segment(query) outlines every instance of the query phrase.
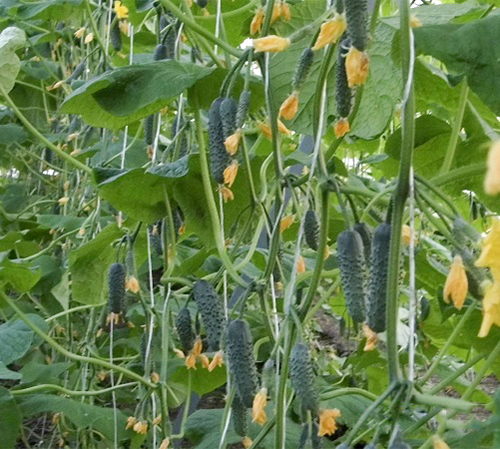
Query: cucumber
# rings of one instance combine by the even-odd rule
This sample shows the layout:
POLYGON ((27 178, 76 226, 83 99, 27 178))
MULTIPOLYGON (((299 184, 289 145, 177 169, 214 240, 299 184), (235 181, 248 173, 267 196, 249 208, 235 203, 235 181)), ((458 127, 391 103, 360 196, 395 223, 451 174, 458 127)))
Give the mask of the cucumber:
POLYGON ((351 41, 351 45, 361 52, 365 51, 368 40, 368 7, 367 0, 347 0, 344 4, 346 19, 347 33, 351 41))
POLYGON ((121 313, 123 309, 123 302, 125 295, 125 287, 126 269, 124 265, 120 263, 113 263, 109 269, 108 277, 109 285, 109 300, 108 302, 110 311, 116 314, 121 313))
POLYGON ((186 355, 192 348, 194 343, 195 337, 192 326, 191 316, 188 307, 183 307, 179 312, 176 319, 175 325, 176 329, 181 345, 181 347, 186 355))
POLYGON ((309 209, 305 214, 304 223, 304 234, 307 245, 312 249, 316 251, 318 249, 319 239, 319 231, 320 231, 317 217, 316 213, 313 209, 309 209))
POLYGON ((318 415, 319 407, 319 397, 314 386, 314 374, 308 346, 303 343, 296 343, 292 350, 289 363, 290 363, 290 377, 292 386, 301 402, 303 408, 310 411, 314 415, 318 415))
POLYGON ((236 118, 238 107, 238 105, 234 99, 229 97, 223 99, 220 106, 220 111, 221 121, 223 130, 224 140, 228 137, 233 134, 236 129, 236 118))
POLYGON ((308 47, 303 50, 299 59, 293 76, 292 83, 292 90, 297 92, 301 88, 306 80, 311 68, 314 58, 314 51, 308 47))
POLYGON ((352 104, 352 92, 348 85, 348 82, 346 70, 346 58, 343 49, 350 46, 349 39, 343 39, 339 45, 335 75, 336 74, 335 96, 337 113, 340 118, 347 118, 351 112, 352 104))
POLYGON ((220 110, 223 99, 220 97, 213 101, 209 111, 209 122, 208 126, 209 132, 210 156, 210 167, 212 178, 219 184, 224 184, 224 170, 231 164, 231 157, 227 152, 224 143, 225 139, 220 110))
POLYGON ((199 280, 194 284, 192 293, 200 312, 206 335, 209 348, 213 351, 219 351, 221 340, 224 324, 224 315, 221 302, 215 290, 207 281, 199 280))
POLYGON ((243 437, 247 436, 248 432, 249 425, 248 423, 249 419, 249 415, 247 407, 242 403, 237 394, 233 397, 232 407, 231 405, 233 426, 235 431, 237 435, 243 437))
POLYGON ((111 27, 109 34, 110 41, 112 46, 115 51, 120 51, 122 48, 122 42, 121 31, 119 27, 119 23, 116 19, 111 27))
POLYGON ((167 47, 163 44, 158 44, 155 48, 153 54, 153 61, 158 61, 162 60, 167 59, 168 53, 167 47))
POLYGON ((247 90, 243 90, 241 94, 239 99, 237 111, 236 116, 236 128, 241 128, 243 125, 247 117, 251 98, 251 92, 247 90))
POLYGON ((151 146, 153 145, 154 141, 154 128, 155 116, 153 113, 144 119, 144 137, 146 145, 151 146))
POLYGON ((353 228, 361 237, 363 243, 363 247, 364 251, 366 265, 368 265, 370 261, 371 247, 372 231, 369 226, 365 223, 356 223, 353 228))

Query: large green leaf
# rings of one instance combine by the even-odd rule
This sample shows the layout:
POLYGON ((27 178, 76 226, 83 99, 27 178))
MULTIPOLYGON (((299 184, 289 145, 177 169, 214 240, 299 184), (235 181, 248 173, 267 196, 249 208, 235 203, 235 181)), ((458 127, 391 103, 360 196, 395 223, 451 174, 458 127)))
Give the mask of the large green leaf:
POLYGON ((76 8, 80 8, 82 4, 82 0, 45 0, 42 2, 38 1, 22 4, 17 11, 17 16, 23 20, 30 19, 42 19, 59 20, 64 19, 74 13, 76 8))
POLYGON ((123 235, 123 230, 118 228, 117 224, 110 224, 93 239, 70 253, 69 263, 72 282, 72 299, 84 304, 102 304, 106 301, 107 283, 107 272, 110 265, 114 260, 115 256, 114 252, 111 248, 112 243, 123 235))
POLYGON ((8 369, 4 363, 0 361, 0 380, 19 380, 22 378, 22 374, 18 372, 14 371, 8 369))
POLYGON ((203 67, 189 63, 182 63, 172 60, 130 65, 107 72, 90 80, 67 97, 62 106, 62 112, 81 115, 90 125, 114 129, 118 129, 147 116, 166 106, 172 98, 176 97, 199 80, 210 74, 213 69, 203 67))
POLYGON ((0 387, 0 431, 2 446, 7 449, 15 447, 21 428, 22 415, 16 402, 10 391, 3 387, 0 387))
POLYGON ((24 46, 26 42, 26 36, 24 31, 15 27, 9 27, 0 32, 0 85, 7 93, 11 91, 14 86, 16 78, 19 72, 21 65, 20 61, 15 52, 24 46))
POLYGON ((16 290, 21 293, 27 292, 37 283, 41 276, 41 270, 36 265, 36 263, 27 263, 20 260, 16 260, 4 259, 0 264, 0 280, 8 283, 16 290))
POLYGON ((14 124, 7 124, 3 125, 0 125, 0 145, 9 145, 15 143, 23 144, 28 138, 28 133, 24 129, 24 128, 18 125, 14 124))
MULTIPOLYGON (((113 441, 114 437, 114 412, 112 408, 105 408, 87 404, 80 401, 54 395, 46 394, 34 394, 21 399, 19 406, 24 417, 49 412, 54 412, 63 413, 67 419, 74 423, 80 429, 91 427, 104 435, 108 440, 113 441)), ((132 430, 125 430, 126 424, 126 415, 120 410, 116 410, 118 424, 117 425, 117 433, 119 441, 132 437, 132 430)))
POLYGON ((488 17, 465 24, 448 24, 425 26, 414 30, 416 44, 419 51, 432 56, 444 62, 450 71, 460 74, 465 74, 469 85, 477 94, 481 100, 496 113, 500 114, 500 80, 497 75, 500 70, 500 49, 492 42, 498 42, 500 38, 500 15, 492 15, 488 17))

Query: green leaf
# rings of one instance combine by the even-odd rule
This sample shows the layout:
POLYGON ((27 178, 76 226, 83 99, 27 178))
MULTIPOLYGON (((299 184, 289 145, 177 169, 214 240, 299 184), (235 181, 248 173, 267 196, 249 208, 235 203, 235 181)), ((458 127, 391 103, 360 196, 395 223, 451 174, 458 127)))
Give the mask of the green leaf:
MULTIPOLYGON (((74 423, 77 428, 84 429, 91 427, 102 434, 110 441, 114 441, 114 413, 112 408, 107 408, 91 405, 75 400, 48 394, 34 394, 21 399, 19 404, 22 414, 26 417, 48 412, 59 412, 64 414, 66 419, 74 423)), ((132 430, 125 430, 126 424, 126 415, 120 410, 116 410, 118 423, 117 425, 118 439, 120 441, 132 436, 132 430)))
POLYGON ((20 61, 15 52, 26 45, 26 36, 24 31, 15 27, 9 27, 0 32, 0 85, 8 94, 14 86, 16 78, 19 72, 21 66, 20 61))
POLYGON ((24 128, 18 125, 14 124, 6 124, 4 125, 0 125, 0 145, 10 145, 16 143, 21 144, 28 139, 28 133, 24 129, 24 128))
POLYGON ((214 70, 189 63, 182 63, 172 60, 168 60, 128 66, 109 71, 90 80, 67 97, 62 106, 62 112, 82 115, 85 121, 94 126, 110 128, 116 130, 158 111, 169 103, 171 99, 177 96, 193 85, 197 81, 210 74, 214 70))
POLYGON ((341 417, 337 420, 352 428, 366 409, 371 405, 372 401, 363 396, 355 394, 351 394, 347 395, 341 396, 328 400, 323 403, 323 408, 338 408, 341 412, 341 417))
POLYGON ((4 259, 0 264, 0 280, 10 283, 14 289, 21 293, 27 292, 37 283, 41 276, 41 271, 33 264, 28 263, 16 260, 4 259))
POLYGON ((5 380, 19 380, 22 378, 22 374, 8 369, 6 365, 2 362, 0 360, 0 379, 5 380))
POLYGON ((43 383, 60 384, 61 380, 62 374, 68 371, 73 364, 70 362, 53 363, 48 365, 44 363, 37 363, 33 361, 29 361, 21 370, 22 377, 23 383, 22 381, 23 386, 34 383, 43 383))
POLYGON ((46 214, 37 216, 37 222, 44 227, 51 229, 63 229, 68 232, 81 228, 86 219, 82 217, 77 217, 70 215, 65 216, 53 214, 46 214))
POLYGON ((65 272, 61 278, 61 281, 55 286, 51 290, 51 292, 56 299, 60 303, 64 310, 67 310, 69 306, 70 292, 69 281, 69 277, 68 272, 65 272))
POLYGON ((107 278, 108 274, 108 269, 111 264, 116 258, 115 251, 111 249, 111 244, 122 236, 124 231, 115 224, 111 224, 105 227, 93 240, 86 243, 70 253, 69 261, 69 265, 72 278, 72 299, 83 304, 102 304, 106 302, 106 298, 108 286, 107 278))
POLYGON ((497 42, 500 38, 500 15, 492 15, 488 17, 465 24, 449 24, 426 26, 414 30, 416 43, 418 50, 442 61, 450 71, 459 74, 465 74, 470 87, 486 105, 490 107, 496 114, 500 114, 500 80, 497 74, 500 70, 500 50, 491 42, 497 42))
POLYGON ((187 369, 183 360, 175 360, 172 364, 171 370, 172 374, 169 374, 168 381, 173 383, 187 386, 189 376, 191 376, 192 387, 192 391, 201 396, 213 391, 227 382, 227 376, 225 366, 215 368, 211 373, 201 367, 200 363, 198 363, 198 369, 194 370, 189 370, 187 369))
POLYGON ((20 410, 15 400, 10 391, 3 387, 0 387, 0 433, 2 440, 2 447, 9 448, 15 447, 19 434, 20 434, 22 417, 20 410))
POLYGON ((41 19, 58 20, 65 19, 73 13, 74 14, 76 8, 81 7, 82 0, 45 0, 42 2, 38 1, 33 3, 23 4, 18 8, 17 15, 21 20, 32 19, 41 19))

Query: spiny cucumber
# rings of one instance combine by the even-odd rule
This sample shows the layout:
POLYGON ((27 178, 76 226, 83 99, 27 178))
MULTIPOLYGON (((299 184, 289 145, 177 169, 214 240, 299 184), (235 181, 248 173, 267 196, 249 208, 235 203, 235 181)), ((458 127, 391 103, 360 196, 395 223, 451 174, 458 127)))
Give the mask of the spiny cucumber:
POLYGON ((220 106, 220 112, 223 131, 224 138, 226 138, 233 134, 236 128, 236 117, 238 105, 234 99, 229 97, 223 99, 220 106))
POLYGON ((354 230, 360 235, 362 240, 366 264, 368 265, 370 261, 371 247, 372 231, 366 223, 356 223, 354 226, 354 230))
POLYGON ((115 51, 120 51, 122 48, 122 44, 121 31, 120 29, 118 20, 115 20, 113 25, 112 25, 109 33, 110 41, 112 46, 115 51))
POLYGON ((297 343, 292 350, 290 358, 290 377, 292 386, 301 402, 304 409, 310 411, 314 415, 318 415, 318 409, 319 397, 314 386, 314 374, 308 346, 303 343, 297 343))
POLYGON ((349 39, 345 39, 341 41, 338 51, 336 70, 336 80, 335 93, 337 114, 341 118, 347 118, 351 112, 352 102, 352 92, 348 85, 348 80, 346 70, 346 57, 343 49, 350 46, 349 39))
POLYGON ((368 9, 367 0, 347 0, 344 4, 346 19, 347 32, 351 40, 351 44, 358 50, 363 52, 366 48, 368 39, 368 9))
POLYGON ((293 91, 300 90, 306 80, 311 68, 314 58, 314 51, 308 47, 303 50, 297 64, 293 77, 292 83, 292 87, 293 91))
POLYGON ((251 97, 251 92, 245 89, 240 95, 236 117, 236 128, 241 128, 246 120, 249 108, 251 97))
POLYGON ((195 337, 192 326, 191 316, 188 307, 183 307, 179 312, 177 316, 175 325, 176 329, 181 345, 182 350, 187 354, 192 348, 194 343, 195 337))
POLYGON ((167 47, 163 44, 158 44, 155 48, 153 54, 153 61, 158 61, 162 60, 167 59, 168 53, 167 47))
POLYGON ((305 214, 304 223, 304 234, 306 242, 309 247, 314 250, 318 250, 319 238, 319 226, 317 217, 316 213, 313 209, 309 209, 305 214))
POLYGON ((225 139, 223 129, 220 109, 223 98, 219 97, 213 101, 209 111, 209 126, 210 162, 210 167, 212 178, 219 184, 224 184, 224 170, 228 167, 231 162, 231 157, 227 152, 224 143, 225 139))
POLYGON ((204 325, 208 344, 210 349, 214 351, 219 350, 224 324, 224 315, 221 302, 214 288, 206 280, 199 280, 194 284, 192 293, 201 314, 202 321, 204 325))
POLYGON ((249 416, 247 407, 242 403, 237 394, 233 397, 232 408, 232 414, 233 426, 235 431, 237 435, 243 437, 247 436, 249 427, 248 422, 249 416))
POLYGON ((122 312, 123 308, 123 301, 125 294, 125 284, 126 270, 124 265, 120 263, 113 263, 110 268, 108 273, 109 289, 109 308, 111 312, 117 314, 122 312))

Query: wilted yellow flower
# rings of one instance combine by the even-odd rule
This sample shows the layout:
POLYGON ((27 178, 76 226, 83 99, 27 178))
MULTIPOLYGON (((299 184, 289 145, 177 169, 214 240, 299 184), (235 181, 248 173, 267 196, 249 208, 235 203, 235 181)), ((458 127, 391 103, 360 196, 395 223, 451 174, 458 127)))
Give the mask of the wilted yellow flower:
POLYGON ((348 86, 351 88, 355 86, 365 84, 366 80, 368 76, 369 66, 369 59, 367 53, 359 51, 355 47, 351 47, 346 57, 346 70, 348 82, 348 86))
POLYGON ((440 436, 436 434, 432 436, 433 448, 434 449, 450 449, 446 442, 444 440, 440 438, 440 436))
POLYGON ((186 358, 185 362, 185 366, 189 369, 195 369, 196 371, 196 361, 197 357, 192 353, 190 353, 186 358))
POLYGON ((185 358, 185 355, 183 351, 177 348, 174 348, 173 350, 177 357, 183 359, 185 358))
POLYGON ((85 33, 86 29, 84 27, 80 27, 74 34, 74 36, 77 38, 82 38, 85 33))
POLYGON ((118 19, 124 19, 128 18, 128 14, 129 12, 128 8, 124 5, 123 5, 121 1, 115 1, 114 4, 114 10, 118 19))
POLYGON ((490 147, 487 160, 487 170, 486 175, 484 181, 484 190, 487 194, 492 195, 497 195, 500 191, 500 140, 493 143, 490 147))
POLYGON ((375 348, 378 341, 378 337, 376 333, 369 327, 367 323, 363 323, 362 327, 363 329, 364 336, 366 337, 366 343, 364 349, 364 351, 371 351, 375 348))
POLYGON ((340 410, 336 409, 328 409, 320 411, 319 421, 319 425, 318 436, 332 435, 336 431, 337 427, 336 424, 335 419, 341 416, 340 410))
POLYGON ((217 367, 221 367, 223 364, 223 353, 222 351, 218 351, 214 356, 208 367, 208 371, 211 372, 217 367))
POLYGON ((330 250, 329 245, 326 245, 325 247, 324 256, 324 260, 328 259, 330 255, 330 250))
POLYGON ((233 184, 236 178, 238 171, 239 163, 235 160, 224 170, 223 174, 224 182, 228 187, 232 187, 233 184))
POLYGON ((282 121, 278 119, 277 121, 278 129, 279 132, 287 135, 291 135, 292 133, 292 131, 287 128, 282 122, 282 121))
POLYGON ((253 42, 255 52, 280 52, 286 50, 289 46, 291 41, 287 38, 283 38, 275 35, 270 35, 265 37, 254 39, 253 42))
POLYGON ((417 28, 422 26, 422 21, 421 23, 420 19, 413 15, 410 15, 410 27, 413 28, 417 28))
POLYGON ((261 388, 255 396, 253 401, 252 414, 252 422, 256 422, 260 425, 264 425, 266 422, 266 416, 265 409, 267 402, 267 388, 261 388))
POLYGON ((287 120, 290 120, 294 118, 298 111, 298 103, 299 105, 298 96, 298 92, 294 91, 282 104, 279 111, 280 116, 287 120))
POLYGON ((156 372, 152 372, 151 375, 151 379, 153 383, 158 383, 160 379, 160 377, 158 373, 156 372))
POLYGON ((139 283, 136 277, 132 275, 128 277, 125 284, 125 288, 133 293, 138 293, 139 291, 139 283))
POLYGON ((59 423, 62 413, 54 413, 51 420, 52 424, 57 425, 59 423))
POLYGON ((126 429, 134 428, 132 427, 139 421, 133 416, 129 416, 127 419, 126 429))
POLYGON ((147 434, 148 429, 148 425, 147 421, 139 421, 134 424, 133 429, 136 433, 141 434, 147 434))
POLYGON ((226 150, 230 155, 234 155, 237 152, 242 134, 242 130, 238 128, 233 134, 226 138, 224 143, 226 150))
POLYGON ((198 357, 200 357, 202 366, 203 368, 208 369, 210 365, 210 361, 207 355, 206 354, 202 354, 198 357))
POLYGON ((192 348, 191 353, 196 357, 197 357, 201 354, 202 350, 202 341, 200 337, 198 336, 195 341, 192 348))
MULTIPOLYGON (((409 245, 412 238, 412 234, 411 229, 408 225, 404 224, 402 227, 402 239, 404 244, 409 245)), ((413 243, 415 244, 417 243, 417 239, 415 235, 413 235, 413 243)))
POLYGON ((264 19, 265 15, 263 7, 259 7, 256 11, 252 20, 250 27, 250 34, 253 35, 259 33, 261 29, 264 19))
POLYGON ((227 187, 223 186, 219 186, 219 191, 221 192, 224 202, 230 201, 234 200, 234 195, 232 191, 227 187))
POLYGON ((253 441, 247 436, 245 436, 242 440, 242 444, 245 449, 247 449, 251 447, 253 443, 253 441))
POLYGON ((112 312, 108 314, 106 318, 106 325, 109 325, 112 321, 114 325, 118 325, 120 322, 121 314, 112 312))
POLYGON ((62 197, 58 200, 58 204, 63 206, 67 204, 69 201, 69 197, 65 196, 63 197, 62 197))
POLYGON ((260 122, 258 125, 259 130, 262 132, 267 139, 271 140, 272 136, 272 131, 268 123, 266 123, 260 122))
POLYGON ((161 424, 162 419, 162 415, 160 414, 154 418, 153 421, 153 425, 157 426, 161 424))
POLYGON ((178 232, 179 236, 181 236, 185 233, 186 227, 185 223, 184 223, 179 227, 178 232))
POLYGON ((90 33, 85 37, 84 42, 86 44, 88 44, 92 42, 93 41, 94 35, 93 33, 90 33))
POLYGON ((86 229, 83 227, 81 227, 78 232, 78 233, 80 236, 84 236, 86 233, 86 229))
POLYGON ((443 294, 445 302, 449 303, 451 298, 456 308, 461 309, 465 301, 468 290, 468 281, 463 261, 460 255, 456 255, 453 260, 452 264, 445 283, 443 294))
POLYGON ((320 32, 312 49, 316 51, 325 47, 326 45, 337 42, 337 41, 345 30, 346 26, 345 17, 337 14, 333 19, 327 21, 321 25, 320 32))
POLYGON ((291 13, 289 5, 284 1, 282 1, 281 4, 281 16, 283 19, 283 20, 287 21, 291 20, 291 13))
POLYGON ((278 20, 281 15, 281 10, 282 12, 280 1, 276 1, 273 6, 273 9, 271 19, 271 24, 272 24, 278 20))
POLYGON ((105 371, 102 370, 97 373, 97 377, 102 383, 105 380, 107 375, 105 371))
POLYGON ((119 28, 122 34, 127 35, 128 35, 129 31, 129 26, 128 21, 124 20, 120 20, 122 21, 119 21, 119 28))
POLYGON ((300 255, 298 259, 297 266, 297 274, 300 274, 305 272, 306 270, 306 266, 305 261, 302 255, 300 255))
POLYGON ((344 137, 349 131, 350 130, 350 126, 349 122, 347 118, 342 118, 336 122, 334 128, 335 136, 338 138, 344 137))
POLYGON ((282 233, 290 227, 294 222, 294 216, 293 214, 289 214, 281 219, 280 226, 280 232, 282 233))
POLYGON ((163 439, 159 447, 159 449, 167 449, 170 445, 170 439, 168 438, 164 438, 166 439, 163 439))
POLYGON ((481 337, 487 337, 492 325, 495 324, 500 327, 500 280, 496 279, 493 283, 488 285, 485 289, 485 293, 483 301, 483 318, 480 330, 478 336, 481 337))

